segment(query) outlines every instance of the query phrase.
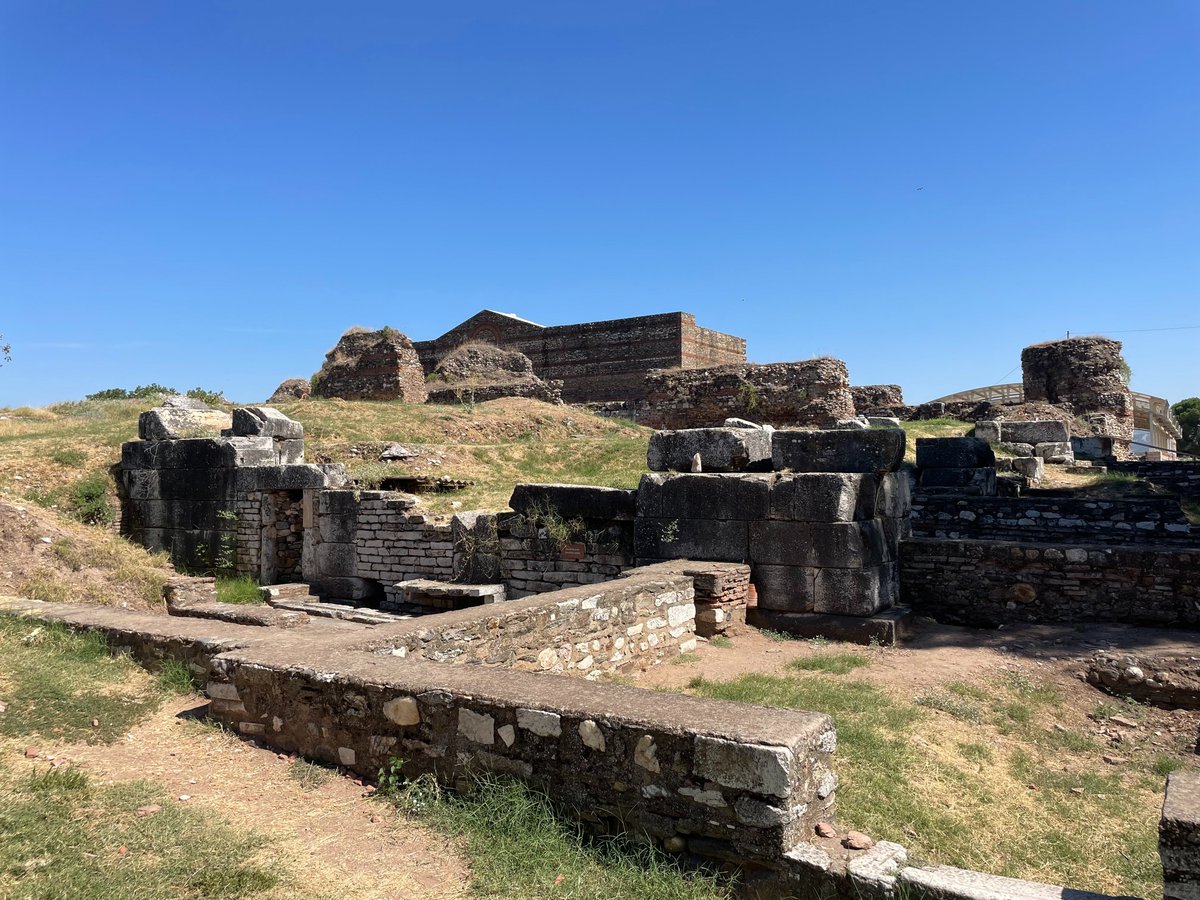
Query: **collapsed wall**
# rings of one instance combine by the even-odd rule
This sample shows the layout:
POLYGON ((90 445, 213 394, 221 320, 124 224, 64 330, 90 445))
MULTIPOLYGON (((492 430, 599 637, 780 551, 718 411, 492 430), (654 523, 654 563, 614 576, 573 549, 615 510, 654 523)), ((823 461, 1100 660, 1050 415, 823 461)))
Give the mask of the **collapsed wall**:
POLYGON ((645 378, 644 397, 628 407, 627 411, 639 424, 662 429, 676 429, 718 426, 728 418, 735 417, 776 425, 799 425, 822 426, 855 416, 854 401, 850 391, 848 370, 842 361, 827 356, 812 360, 758 365, 728 365, 702 369, 662 370, 649 373, 645 378))
POLYGON ((443 404, 484 402, 505 397, 523 397, 557 404, 562 402, 562 381, 545 382, 535 374, 531 360, 522 353, 477 341, 462 345, 441 358, 427 378, 430 386, 428 402, 443 404))
POLYGON ((422 403, 427 399, 425 374, 413 343, 404 335, 390 327, 376 331, 352 329, 343 334, 336 345, 326 356, 324 364, 313 380, 312 395, 319 398, 339 398, 349 400, 400 400, 405 402, 422 403))
POLYGON ((1094 434, 1114 438, 1116 448, 1123 456, 1128 453, 1134 430, 1134 412, 1132 395, 1128 385, 1129 369, 1121 354, 1122 342, 1104 337, 1081 337, 1037 344, 1024 348, 1021 355, 1025 402, 1043 402, 1062 406, 1084 420, 1094 434))

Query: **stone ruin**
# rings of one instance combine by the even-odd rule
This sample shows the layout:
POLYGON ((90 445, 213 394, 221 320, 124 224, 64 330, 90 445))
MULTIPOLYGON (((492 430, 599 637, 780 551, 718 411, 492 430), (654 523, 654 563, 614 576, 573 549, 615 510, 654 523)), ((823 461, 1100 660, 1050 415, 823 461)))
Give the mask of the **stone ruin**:
POLYGON ((311 396, 312 390, 311 381, 307 379, 294 378, 283 380, 266 402, 267 404, 284 403, 299 400, 308 400, 311 396))
POLYGON ((397 400, 414 403, 424 403, 428 395, 423 367, 411 341, 395 329, 385 328, 378 331, 351 329, 340 338, 337 344, 326 356, 324 364, 313 380, 312 393, 314 397, 354 400, 397 400))
MULTIPOLYGON (((648 471, 636 490, 560 485, 517 485, 507 513, 462 513, 447 521, 418 512, 414 498, 396 492, 347 490, 340 467, 304 464, 302 427, 269 408, 251 406, 221 419, 221 435, 197 438, 179 412, 150 411, 139 425, 143 439, 123 446, 120 480, 130 535, 191 565, 233 566, 272 584, 268 610, 228 609, 176 589, 167 617, 31 603, 30 613, 98 630, 142 659, 180 658, 206 680, 213 715, 265 744, 371 776, 396 756, 410 778, 427 773, 450 785, 474 769, 522 778, 601 821, 645 835, 670 851, 734 863, 820 896, 1064 896, 1060 889, 942 867, 908 866, 904 847, 884 841, 864 853, 820 843, 813 826, 834 816, 836 732, 822 713, 764 709, 596 682, 602 674, 670 659, 695 647, 696 638, 756 623, 796 634, 894 642, 913 613, 959 623, 1122 621, 1200 627, 1200 556, 1190 526, 1165 496, 1123 501, 1001 493, 991 446, 976 438, 921 439, 914 468, 904 464, 905 436, 900 429, 773 430, 745 424, 655 433, 648 448, 648 471)), ((1173 776, 1164 813, 1164 870, 1169 887, 1196 883, 1200 827, 1194 781, 1173 776)), ((1097 682, 1139 679, 1158 697, 1180 663, 1097 663, 1097 682)))
POLYGON ((532 363, 524 354, 480 342, 470 342, 459 347, 442 357, 427 378, 429 385, 428 402, 444 404, 471 402, 483 402, 504 397, 525 397, 551 403, 562 404, 562 381, 545 382, 535 374, 532 363))
POLYGON ((1130 371, 1121 354, 1122 342, 1103 337, 1079 337, 1028 346, 1021 353, 1025 402, 1052 402, 1081 418, 1095 435, 1113 438, 1115 449, 1127 456, 1134 430, 1134 404, 1128 384, 1130 371))

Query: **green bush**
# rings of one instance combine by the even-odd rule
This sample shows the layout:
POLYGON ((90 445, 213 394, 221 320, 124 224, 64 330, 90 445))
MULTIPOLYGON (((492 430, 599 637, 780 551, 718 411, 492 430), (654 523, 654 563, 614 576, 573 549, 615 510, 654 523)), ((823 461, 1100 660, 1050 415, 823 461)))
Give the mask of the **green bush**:
POLYGON ((196 387, 187 391, 185 396, 189 398, 200 400, 210 406, 217 406, 223 403, 227 402, 222 392, 215 392, 206 390, 200 387, 196 387))
POLYGON ((96 471, 77 481, 69 490, 68 503, 75 516, 86 524, 101 525, 111 524, 116 517, 109 499, 110 478, 104 471, 96 471))

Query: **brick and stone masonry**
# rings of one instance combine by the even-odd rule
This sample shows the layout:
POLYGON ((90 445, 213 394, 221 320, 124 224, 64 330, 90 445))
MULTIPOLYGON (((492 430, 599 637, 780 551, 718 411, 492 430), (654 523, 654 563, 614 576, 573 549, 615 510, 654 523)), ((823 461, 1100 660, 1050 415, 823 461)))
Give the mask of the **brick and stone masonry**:
POLYGON ((543 326, 509 314, 484 310, 437 338, 414 344, 426 372, 433 372, 443 358, 465 343, 480 342, 518 351, 530 359, 535 373, 543 380, 562 381, 562 397, 566 402, 621 401, 643 396, 645 375, 653 369, 677 368, 688 369, 744 362, 746 349, 744 339, 699 327, 691 314, 680 312, 562 326, 543 326))
POLYGON ((428 396, 423 367, 411 341, 404 334, 386 327, 378 331, 352 329, 346 332, 329 352, 321 369, 314 378, 313 396, 354 400, 400 400, 405 402, 424 403, 428 396))

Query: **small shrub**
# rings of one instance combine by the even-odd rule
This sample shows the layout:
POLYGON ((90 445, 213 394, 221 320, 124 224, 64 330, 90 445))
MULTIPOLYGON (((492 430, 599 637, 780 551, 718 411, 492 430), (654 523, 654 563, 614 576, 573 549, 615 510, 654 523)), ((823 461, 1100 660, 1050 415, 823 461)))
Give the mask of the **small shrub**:
POLYGON ((207 405, 215 407, 223 403, 227 402, 222 392, 217 392, 209 391, 200 387, 196 387, 187 391, 185 395, 189 398, 197 399, 203 402, 207 405))
POLYGON ((1183 767, 1178 760, 1171 756, 1166 754, 1157 754, 1150 763, 1150 769, 1154 774, 1164 777, 1183 767))
POLYGON ((107 474, 102 471, 98 471, 85 476, 69 488, 68 503, 75 516, 85 524, 106 525, 114 521, 115 515, 109 499, 109 492, 111 481, 107 474))
POLYGON ((792 635, 784 631, 769 629, 760 629, 760 633, 773 641, 780 642, 785 642, 793 639, 792 635))

